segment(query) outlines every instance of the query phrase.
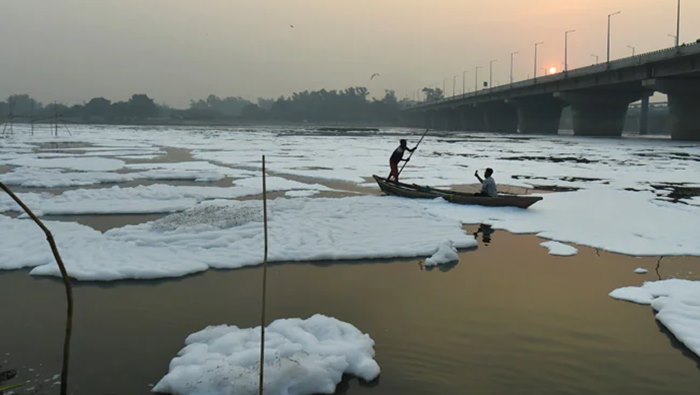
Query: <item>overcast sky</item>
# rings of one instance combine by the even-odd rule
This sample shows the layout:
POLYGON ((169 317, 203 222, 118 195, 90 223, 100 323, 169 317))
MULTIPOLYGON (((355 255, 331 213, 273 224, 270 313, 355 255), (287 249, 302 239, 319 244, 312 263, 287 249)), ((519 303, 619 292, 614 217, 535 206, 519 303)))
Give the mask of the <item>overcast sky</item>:
MULTIPOLYGON (((605 59, 607 13, 623 11, 613 18, 612 57, 630 56, 632 45, 638 53, 672 46, 676 27, 676 0, 159 0, 0 0, 0 97, 26 92, 44 102, 56 100, 71 104, 86 101, 97 95, 121 101, 133 93, 146 93, 160 102, 179 107, 211 93, 221 96, 274 97, 308 89, 336 89, 351 86, 367 86, 373 95, 382 96, 384 89, 395 89, 400 96, 412 96, 417 89, 426 85, 441 86, 446 77, 448 94, 452 92, 452 76, 457 74, 457 91, 462 89, 462 72, 468 69, 467 89, 474 86, 473 66, 481 65, 479 80, 487 80, 489 60, 494 59, 494 83, 508 81, 510 52, 517 51, 515 73, 518 80, 533 74, 533 44, 540 40, 541 67, 563 67, 564 30, 577 29, 569 38, 571 68, 592 64, 595 54, 605 59), (373 72, 381 75, 370 81, 373 72)), ((700 37, 700 0, 682 0, 681 41, 693 42, 700 37)))

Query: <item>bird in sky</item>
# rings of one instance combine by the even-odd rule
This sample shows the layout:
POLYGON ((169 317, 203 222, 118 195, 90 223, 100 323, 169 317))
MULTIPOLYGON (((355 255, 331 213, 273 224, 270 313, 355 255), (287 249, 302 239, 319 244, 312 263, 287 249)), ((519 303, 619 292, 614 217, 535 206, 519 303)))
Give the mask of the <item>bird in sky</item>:
POLYGON ((380 75, 379 73, 375 73, 371 75, 370 80, 372 80, 376 77, 379 77, 380 75))
POLYGON ((294 25, 292 24, 290 24, 290 28, 294 28, 294 25))

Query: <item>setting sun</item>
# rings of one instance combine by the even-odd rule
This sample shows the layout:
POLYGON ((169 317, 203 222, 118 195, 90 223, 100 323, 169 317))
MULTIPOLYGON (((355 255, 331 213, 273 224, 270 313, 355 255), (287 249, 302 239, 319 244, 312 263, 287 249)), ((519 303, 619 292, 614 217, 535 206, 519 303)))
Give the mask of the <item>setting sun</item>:
POLYGON ((551 74, 555 74, 557 72, 557 68, 555 67, 550 67, 548 71, 550 75, 551 74))

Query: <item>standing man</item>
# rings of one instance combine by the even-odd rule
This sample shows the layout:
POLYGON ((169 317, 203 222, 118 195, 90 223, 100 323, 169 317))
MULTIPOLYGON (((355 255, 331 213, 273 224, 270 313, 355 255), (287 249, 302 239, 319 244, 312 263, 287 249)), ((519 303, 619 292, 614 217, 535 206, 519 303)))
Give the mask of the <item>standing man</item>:
POLYGON ((479 181, 482 185, 481 192, 477 195, 484 196, 493 197, 497 197, 498 195, 496 184, 494 179, 491 177, 493 173, 493 169, 487 168, 485 172, 485 179, 483 179, 478 175, 478 169, 475 173, 475 175, 479 181))
POLYGON ((407 141, 401 138, 399 147, 395 149, 390 158, 390 174, 386 180, 388 181, 392 179, 397 182, 399 181, 399 175, 398 164, 402 161, 407 161, 410 159, 402 159, 405 151, 413 152, 417 147, 411 149, 407 147, 407 141))

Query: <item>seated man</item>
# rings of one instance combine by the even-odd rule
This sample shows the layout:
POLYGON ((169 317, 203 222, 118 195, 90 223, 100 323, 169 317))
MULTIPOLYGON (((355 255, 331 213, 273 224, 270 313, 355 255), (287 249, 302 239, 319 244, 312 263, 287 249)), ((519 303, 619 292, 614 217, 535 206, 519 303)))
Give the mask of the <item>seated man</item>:
POLYGON ((482 185, 481 191, 478 195, 482 196, 497 197, 498 195, 496 184, 494 180, 491 176, 493 174, 493 170, 491 168, 487 168, 485 174, 485 179, 483 179, 478 175, 478 169, 475 173, 475 175, 479 181, 482 185))

